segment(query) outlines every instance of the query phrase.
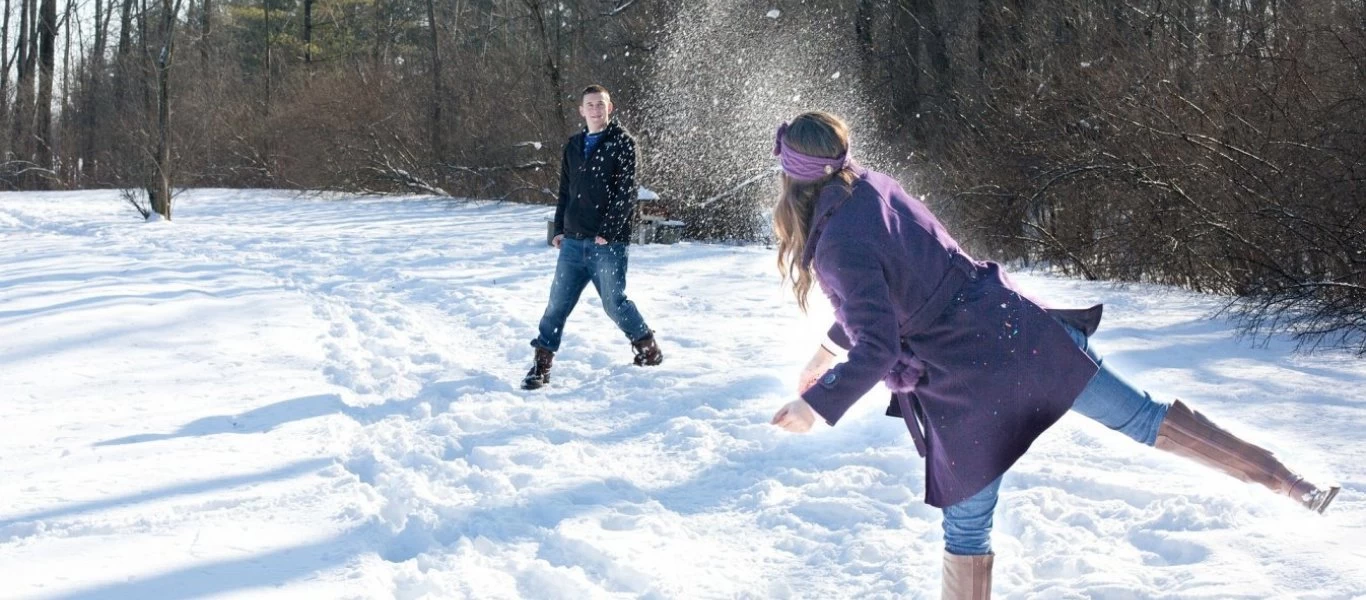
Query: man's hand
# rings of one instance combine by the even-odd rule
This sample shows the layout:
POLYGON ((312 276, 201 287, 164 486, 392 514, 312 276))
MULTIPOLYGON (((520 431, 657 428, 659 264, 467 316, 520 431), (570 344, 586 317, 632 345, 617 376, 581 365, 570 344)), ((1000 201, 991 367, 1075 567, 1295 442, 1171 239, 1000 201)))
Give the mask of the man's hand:
POLYGON ((799 433, 806 433, 812 428, 816 417, 814 411, 805 400, 799 399, 789 403, 780 409, 771 420, 771 424, 776 425, 790 432, 799 433))
POLYGON ((562 243, 563 239, 563 234, 557 234, 552 240, 552 245, 557 249, 561 248, 562 243))
POLYGON ((595 243, 598 245, 604 245, 608 244, 608 241, 602 237, 598 235, 595 239, 595 243))

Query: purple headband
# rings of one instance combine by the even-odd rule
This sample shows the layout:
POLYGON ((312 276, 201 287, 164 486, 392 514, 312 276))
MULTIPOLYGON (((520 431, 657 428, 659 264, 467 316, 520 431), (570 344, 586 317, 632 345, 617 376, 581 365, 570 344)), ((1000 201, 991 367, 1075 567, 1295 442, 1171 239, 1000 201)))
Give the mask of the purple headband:
POLYGON ((788 176, 797 181, 810 182, 819 180, 843 169, 848 167, 850 163, 848 151, 836 158, 825 158, 808 155, 798 151, 785 144, 783 140, 790 123, 784 122, 777 130, 773 154, 779 157, 782 169, 788 176))

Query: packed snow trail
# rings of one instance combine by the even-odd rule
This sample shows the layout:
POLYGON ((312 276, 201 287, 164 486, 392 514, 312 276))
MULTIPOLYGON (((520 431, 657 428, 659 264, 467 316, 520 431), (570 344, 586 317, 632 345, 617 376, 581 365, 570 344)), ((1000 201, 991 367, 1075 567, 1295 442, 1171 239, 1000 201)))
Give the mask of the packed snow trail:
MULTIPOLYGON (((834 428, 794 437, 766 424, 773 411, 792 397, 795 374, 830 321, 826 306, 801 316, 777 280, 771 248, 696 244, 632 247, 628 293, 657 332, 667 357, 662 366, 642 370, 590 290, 570 319, 549 389, 520 391, 556 257, 543 241, 548 208, 473 202, 203 190, 179 199, 176 222, 139 223, 113 192, 0 195, 0 499, 0 598, 336 597, 341 598, 724 598, 937 597, 941 545, 938 511, 923 504, 920 463, 900 422, 880 416, 886 393, 877 389, 834 428)), ((1296 467, 1337 476, 1344 490, 1326 517, 1149 449, 1073 415, 1048 432, 1006 478, 995 531, 998 597, 1355 597, 1366 593, 1365 517, 1366 362, 1344 354, 1293 355, 1283 339, 1258 348, 1208 316, 1219 300, 1144 286, 1124 288, 1024 273, 1020 282, 1060 304, 1107 303, 1107 318, 1095 339, 1112 363, 1161 395, 1176 392, 1229 427, 1275 450, 1296 467)))

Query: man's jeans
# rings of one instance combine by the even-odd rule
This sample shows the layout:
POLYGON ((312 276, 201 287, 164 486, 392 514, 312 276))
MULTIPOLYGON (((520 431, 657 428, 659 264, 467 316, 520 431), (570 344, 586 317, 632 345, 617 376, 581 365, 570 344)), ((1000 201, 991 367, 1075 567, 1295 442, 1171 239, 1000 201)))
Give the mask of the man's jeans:
MULTIPOLYGON (((1076 399, 1072 410, 1097 421, 1141 443, 1151 446, 1155 444, 1158 430, 1170 405, 1155 402, 1149 394, 1133 386, 1105 365, 1101 356, 1090 347, 1087 338, 1077 329, 1064 325, 1074 340, 1101 368, 1076 399)), ((951 554, 964 555, 990 554, 991 550, 989 539, 1001 481, 1000 476, 977 494, 944 509, 943 527, 946 550, 951 554)))
POLYGON ((563 238, 548 305, 539 325, 539 336, 531 342, 532 346, 555 352, 559 351, 565 323, 576 305, 584 288, 591 282, 599 294, 605 312, 631 341, 637 341, 651 332, 634 304, 625 295, 628 260, 628 245, 623 243, 596 244, 593 239, 580 240, 563 238))

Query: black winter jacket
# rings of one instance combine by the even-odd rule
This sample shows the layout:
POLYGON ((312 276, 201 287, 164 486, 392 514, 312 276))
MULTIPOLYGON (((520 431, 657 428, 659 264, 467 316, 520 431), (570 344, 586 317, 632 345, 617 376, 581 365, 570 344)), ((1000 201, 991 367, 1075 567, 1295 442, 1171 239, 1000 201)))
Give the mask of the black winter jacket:
POLYGON ((586 129, 570 138, 563 150, 557 209, 555 215, 555 233, 588 238, 600 236, 610 242, 629 243, 636 186, 635 180, 636 154, 635 139, 615 122, 611 122, 603 132, 602 137, 586 159, 583 153, 586 129))

